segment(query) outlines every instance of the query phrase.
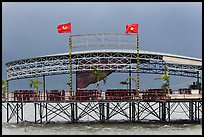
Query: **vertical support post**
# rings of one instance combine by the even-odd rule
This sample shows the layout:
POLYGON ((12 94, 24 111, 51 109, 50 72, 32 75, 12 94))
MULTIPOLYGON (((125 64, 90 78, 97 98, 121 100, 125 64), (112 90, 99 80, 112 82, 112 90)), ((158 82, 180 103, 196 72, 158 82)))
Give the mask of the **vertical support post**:
POLYGON ((102 124, 105 120, 105 116, 104 112, 105 114, 104 107, 104 103, 101 103, 100 101, 99 105, 100 117, 100 122, 102 122, 102 124))
POLYGON ((21 121, 23 121, 23 103, 21 103, 21 121))
POLYGON ((139 107, 140 107, 139 104, 140 102, 138 100, 137 105, 137 117, 138 123, 140 119, 139 116, 140 112, 138 111, 140 110, 139 107))
POLYGON ((110 104, 111 103, 107 102, 106 111, 106 121, 108 121, 110 117, 109 116, 109 110, 110 104))
POLYGON ((70 103, 71 107, 71 122, 74 122, 75 117, 74 114, 74 103, 70 103))
POLYGON ((70 74, 69 72, 70 76, 70 80, 69 84, 70 88, 70 96, 72 99, 72 45, 71 34, 69 37, 69 67, 70 71, 69 69, 70 74))
POLYGON ((139 73, 140 69, 139 71, 140 67, 139 56, 139 34, 136 35, 137 42, 136 46, 137 54, 137 59, 136 63, 137 61, 136 71, 137 75, 136 76, 136 97, 139 97, 139 78, 140 80, 139 75, 139 73))
POLYGON ((170 101, 168 101, 168 109, 167 107, 168 111, 167 114, 168 112, 168 122, 170 122, 170 101))
POLYGON ((43 75, 43 86, 44 98, 45 101, 45 93, 46 95, 45 90, 46 92, 45 85, 45 75, 43 75))
POLYGON ((162 121, 165 122, 166 122, 166 102, 162 102, 162 121))
POLYGON ((40 102, 40 123, 42 123, 42 104, 40 102))
POLYGON ((189 101, 189 117, 192 122, 193 120, 193 101, 189 101))
POLYGON ((129 106, 129 119, 131 122, 132 118, 132 113, 131 115, 132 111, 132 103, 130 101, 129 106))
POLYGON ((104 107, 104 103, 102 103, 102 122, 106 121, 105 120, 105 112, 104 107))
POLYGON ((135 102, 132 102, 132 121, 135 121, 135 102))
POLYGON ((197 72, 197 88, 199 91, 200 94, 200 87, 199 80, 199 76, 200 74, 198 69, 197 72))
MULTIPOLYGON (((130 79, 131 75, 131 70, 129 70, 129 90, 131 94, 131 77, 130 79)), ((131 68, 131 67, 132 66, 128 67, 131 68)))
POLYGON ((7 124, 9 121, 9 103, 7 103, 7 124))
MULTIPOLYGON (((200 120, 199 109, 200 111, 199 107, 199 103, 200 103, 202 102, 198 102, 198 107, 197 105, 198 113, 198 117, 197 115, 198 119, 199 120, 200 120)), ((202 105, 201 104, 201 106, 202 106, 202 105)), ((202 108, 201 109, 202 111, 202 108)))
POLYGON ((45 110, 46 108, 45 112, 46 110, 46 115, 45 113, 46 117, 46 123, 48 119, 47 110, 47 102, 46 103, 45 110))
MULTIPOLYGON (((40 90, 39 92, 38 88, 39 90, 38 84, 36 88, 38 95, 38 99, 41 100, 40 90)), ((38 81, 38 73, 36 73, 36 81, 38 81)))
POLYGON ((159 119, 161 119, 161 102, 159 102, 159 119))
POLYGON ((101 112, 102 114, 101 109, 101 103, 99 101, 99 119, 101 123, 102 119, 101 112))
POLYGON ((78 118, 78 112, 77 103, 75 103, 75 122, 77 122, 78 118))
POLYGON ((9 80, 6 80, 6 89, 7 97, 7 101, 9 101, 9 80))
POLYGON ((195 121, 197 121, 197 101, 195 101, 195 121))
MULTIPOLYGON (((74 93, 76 93, 78 89, 77 76, 77 70, 76 73, 76 92, 74 93)), ((75 95, 76 97, 76 94, 75 95)))
MULTIPOLYGON (((168 94, 170 94, 170 77, 168 80, 168 94)), ((167 76, 171 76, 169 75, 170 73, 169 68, 167 66, 167 76)), ((166 94, 166 93, 165 92, 165 94, 166 94)))
MULTIPOLYGON (((133 98, 131 90, 131 70, 129 70, 129 95, 131 98, 132 100, 133 98)), ((129 108, 130 110, 131 111, 131 103, 129 103, 129 107, 130 106, 129 108)), ((131 112, 130 113, 129 111, 130 117, 130 122, 131 120, 131 112)), ((131 69, 131 66, 129 66, 129 69, 131 69)))
POLYGON ((18 104, 19 103, 16 104, 17 106, 16 110, 17 108, 16 113, 17 111, 17 123, 19 123, 19 113, 18 110, 19 110, 18 106, 19 108, 18 104))
POLYGON ((37 111, 36 107, 36 103, 34 103, 35 115, 35 124, 37 123, 37 119, 36 112, 37 114, 36 110, 37 111))

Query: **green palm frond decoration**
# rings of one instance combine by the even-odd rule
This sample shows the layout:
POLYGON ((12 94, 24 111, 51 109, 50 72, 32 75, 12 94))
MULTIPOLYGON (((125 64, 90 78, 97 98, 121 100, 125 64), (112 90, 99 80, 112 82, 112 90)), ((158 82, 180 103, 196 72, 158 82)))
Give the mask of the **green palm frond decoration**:
POLYGON ((39 84, 43 84, 44 83, 38 80, 38 75, 36 73, 36 77, 35 81, 29 79, 29 84, 30 88, 33 88, 34 87, 37 92, 39 88, 39 84))
POLYGON ((132 77, 128 77, 127 80, 133 80, 136 84, 136 80, 132 77))
POLYGON ((127 90, 128 88, 129 83, 126 81, 122 81, 121 80, 120 85, 126 85, 127 86, 127 90))
POLYGON ((2 94, 7 92, 7 80, 2 80, 2 94))
POLYGON ((126 81, 121 81, 120 84, 123 85, 127 85, 130 84, 126 81))
POLYGON ((163 90, 169 89, 170 81, 170 76, 167 72, 167 69, 165 65, 164 70, 164 74, 157 78, 154 79, 156 80, 161 79, 163 82, 163 86, 162 84, 161 89, 165 89, 163 90))
POLYGON ((132 77, 131 76, 129 77, 124 81, 121 81, 120 84, 122 85, 129 84, 128 81, 131 80, 133 80, 136 84, 136 80, 132 77))
POLYGON ((127 85, 127 90, 128 88, 128 84, 131 84, 127 81, 132 80, 136 83, 136 80, 132 77, 131 76, 129 77, 124 81, 121 81, 120 84, 123 85, 127 85))
POLYGON ((105 75, 106 74, 96 68, 95 67, 91 74, 91 77, 94 78, 94 79, 97 83, 97 87, 99 91, 99 84, 100 80, 104 80, 103 81, 105 85, 107 81, 107 76, 105 75))
POLYGON ((164 81, 168 81, 170 77, 169 75, 165 74, 163 75, 162 76, 162 80, 164 81))

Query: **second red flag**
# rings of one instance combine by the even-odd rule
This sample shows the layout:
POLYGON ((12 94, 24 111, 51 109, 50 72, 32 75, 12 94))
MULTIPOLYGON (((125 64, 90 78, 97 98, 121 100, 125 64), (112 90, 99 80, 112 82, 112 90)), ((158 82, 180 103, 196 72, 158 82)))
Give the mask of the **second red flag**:
POLYGON ((129 24, 131 25, 126 25, 126 32, 124 33, 138 33, 138 24, 129 24))
POLYGON ((67 23, 65 24, 61 24, 57 26, 58 33, 71 33, 71 23, 67 23))

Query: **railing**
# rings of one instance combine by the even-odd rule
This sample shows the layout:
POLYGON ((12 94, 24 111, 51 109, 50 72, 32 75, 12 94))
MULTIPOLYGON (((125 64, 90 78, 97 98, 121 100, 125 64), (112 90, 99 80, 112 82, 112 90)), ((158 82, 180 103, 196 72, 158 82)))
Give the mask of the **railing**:
POLYGON ((13 94, 14 98, 14 101, 33 101, 38 100, 38 92, 31 90, 18 90, 13 93, 14 95, 13 94))
POLYGON ((63 89, 62 91, 58 90, 49 90, 51 91, 47 91, 46 94, 47 100, 57 100, 57 101, 61 100, 65 100, 65 92, 63 89))
POLYGON ((79 101, 86 100, 102 100, 102 91, 92 90, 78 90, 77 92, 76 90, 75 99, 77 100, 81 100, 79 101))
POLYGON ((119 100, 123 101, 139 99, 144 100, 167 100, 172 98, 177 99, 177 98, 182 99, 188 98, 194 95, 194 98, 202 98, 202 91, 194 91, 191 94, 192 90, 173 90, 175 91, 169 90, 170 91, 158 89, 141 90, 139 91, 139 95, 140 96, 136 97, 136 90, 116 89, 110 89, 105 91, 89 90, 81 90, 73 91, 73 95, 72 98, 69 94, 69 91, 61 90, 47 90, 44 95, 44 92, 39 92, 32 90, 17 90, 9 94, 9 96, 6 94, 2 94, 2 101, 60 101, 73 100, 78 101, 99 100, 119 100))

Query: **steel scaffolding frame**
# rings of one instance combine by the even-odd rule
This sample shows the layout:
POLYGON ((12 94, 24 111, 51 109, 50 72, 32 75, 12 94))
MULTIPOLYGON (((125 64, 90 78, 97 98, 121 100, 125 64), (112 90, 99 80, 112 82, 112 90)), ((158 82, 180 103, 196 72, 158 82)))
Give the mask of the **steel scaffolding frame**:
MULTIPOLYGON (((45 123, 56 122, 56 117, 59 117, 66 121, 63 122, 69 122, 73 123, 80 122, 110 122, 115 121, 114 116, 123 117, 122 121, 136 122, 140 122, 155 121, 164 122, 168 123, 181 120, 181 119, 177 118, 172 119, 172 115, 176 113, 183 113, 181 114, 186 115, 186 119, 182 119, 192 122, 199 122, 202 118, 202 100, 169 100, 167 101, 162 100, 158 101, 89 101, 79 102, 75 101, 63 102, 33 102, 34 106, 33 111, 34 109, 34 122, 30 119, 25 120, 28 122, 41 123, 45 123), (87 118, 88 116, 88 120, 83 120, 83 118, 87 118), (180 107, 180 111, 176 110, 180 107)), ((26 102, 7 102, 4 108, 7 110, 7 124, 11 119, 16 118, 17 123, 21 122, 25 122, 24 110, 26 102)))
MULTIPOLYGON (((13 61, 6 63, 7 71, 7 80, 11 80, 27 78, 35 77, 36 73, 40 76, 54 75, 67 74, 75 73, 80 71, 84 71, 93 70, 93 67, 97 68, 100 70, 111 70, 115 72, 127 72, 130 70, 134 73, 136 73, 136 62, 137 56, 135 46, 136 42, 135 35, 132 35, 120 33, 101 33, 98 34, 72 35, 71 44, 72 42, 72 47, 68 53, 43 56, 25 59, 13 61), (72 66, 72 72, 69 71, 72 66), (98 46, 100 50, 96 50, 98 46), (94 47, 94 50, 90 49, 94 47), (75 51, 71 50, 78 49, 75 51), (130 48, 129 50, 126 48, 130 48)), ((139 59, 140 63, 139 67, 140 73, 150 73, 161 74, 164 70, 164 66, 168 66, 169 72, 170 70, 170 75, 174 75, 190 77, 197 77, 196 71, 201 70, 202 66, 200 65, 202 61, 201 59, 175 55, 155 52, 149 52, 140 50, 139 55, 139 59), (167 58, 171 57, 183 60, 183 62, 178 63, 166 62, 165 60, 166 56, 167 58), (196 62, 199 64, 185 63, 185 60, 196 62)))
MULTIPOLYGON (((130 71, 133 73, 136 73, 136 53, 134 53, 102 52, 89 53, 88 51, 81 54, 76 54, 72 53, 72 57, 73 73, 85 71, 91 71, 94 67, 100 70, 111 70, 115 72, 126 73, 130 71)), ((7 68, 7 80, 11 80, 27 78, 35 77, 37 72, 39 77, 43 76, 52 75, 69 74, 69 69, 68 54, 65 55, 49 56, 21 60, 9 62, 6 64, 7 68)), ((188 77, 197 77, 197 71, 201 69, 201 66, 197 65, 186 64, 182 64, 166 63, 163 59, 162 55, 142 54, 144 53, 140 52, 140 73, 163 74, 164 72, 164 66, 168 66, 169 71, 171 75, 183 76, 188 77)))
MULTIPOLYGON (((136 73, 137 67, 136 65, 137 59, 136 49, 127 50, 120 47, 125 46, 135 47, 135 35, 115 34, 91 34, 87 35, 78 35, 72 36, 72 47, 75 48, 87 47, 87 49, 83 51, 71 52, 71 60, 68 53, 43 56, 13 61, 6 63, 7 75, 7 81, 19 79, 36 77, 36 73, 40 77, 51 75, 69 74, 71 75, 77 72, 92 71, 95 67, 99 70, 107 70, 118 73, 136 73), (118 47, 121 49, 115 49, 109 50, 105 49, 97 50, 91 50, 88 48, 110 46, 118 47)), ((155 101, 145 100, 140 101, 140 99, 126 101, 122 100, 118 101, 111 100, 101 101, 83 101, 83 102, 75 100, 69 101, 31 101, 33 102, 11 101, 7 100, 5 105, 1 104, 7 111, 7 123, 13 118, 16 117, 17 123, 24 121, 24 105, 28 103, 34 104, 34 123, 51 122, 57 117, 63 118, 68 122, 80 122, 84 117, 92 118, 93 121, 102 122, 108 122, 112 120, 114 116, 119 115, 129 121, 138 122, 149 120, 148 117, 152 116, 158 120, 164 122, 171 122, 171 115, 176 112, 176 108, 181 107, 182 111, 188 117, 190 121, 199 121, 202 116, 202 100, 196 99, 198 100, 153 100, 155 101)), ((202 68, 202 59, 181 56, 162 53, 140 51, 139 54, 139 73, 162 74, 165 72, 164 68, 167 67, 170 75, 174 75, 187 77, 191 77, 199 79, 199 72, 202 68), (167 61, 172 59, 174 61, 167 61)))

